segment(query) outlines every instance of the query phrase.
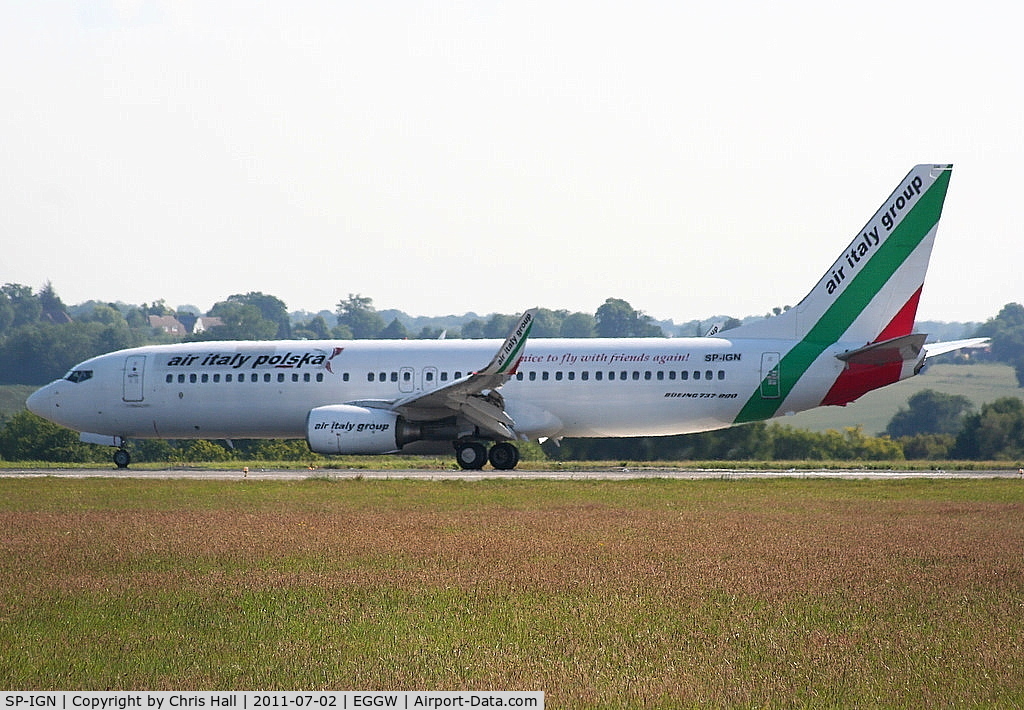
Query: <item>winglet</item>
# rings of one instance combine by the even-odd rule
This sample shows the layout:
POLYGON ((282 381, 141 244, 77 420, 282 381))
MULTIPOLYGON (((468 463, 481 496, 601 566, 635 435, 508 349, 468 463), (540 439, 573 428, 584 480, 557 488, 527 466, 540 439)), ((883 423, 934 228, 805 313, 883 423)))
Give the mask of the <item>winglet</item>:
POLYGON ((490 363, 482 370, 475 374, 486 375, 514 375, 534 321, 537 308, 526 310, 490 363))

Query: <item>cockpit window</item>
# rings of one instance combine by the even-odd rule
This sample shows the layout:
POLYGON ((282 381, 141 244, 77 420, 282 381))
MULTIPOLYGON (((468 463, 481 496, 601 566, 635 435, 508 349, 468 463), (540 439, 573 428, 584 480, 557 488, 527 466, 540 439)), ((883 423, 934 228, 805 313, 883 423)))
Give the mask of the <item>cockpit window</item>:
POLYGON ((93 370, 72 370, 63 378, 74 383, 80 383, 93 377, 93 370))

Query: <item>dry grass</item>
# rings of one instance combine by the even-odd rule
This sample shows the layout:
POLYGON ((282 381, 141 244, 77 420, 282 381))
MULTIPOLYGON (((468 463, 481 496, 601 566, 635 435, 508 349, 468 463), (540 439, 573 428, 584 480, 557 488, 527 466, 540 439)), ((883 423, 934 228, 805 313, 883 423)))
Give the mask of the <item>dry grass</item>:
POLYGON ((1024 697, 1024 488, 1020 481, 661 481, 562 483, 539 481, 460 483, 357 481, 288 483, 151 481, 0 481, 0 661, 0 685, 11 688, 472 689, 545 689, 550 706, 762 706, 1021 705, 1024 697))

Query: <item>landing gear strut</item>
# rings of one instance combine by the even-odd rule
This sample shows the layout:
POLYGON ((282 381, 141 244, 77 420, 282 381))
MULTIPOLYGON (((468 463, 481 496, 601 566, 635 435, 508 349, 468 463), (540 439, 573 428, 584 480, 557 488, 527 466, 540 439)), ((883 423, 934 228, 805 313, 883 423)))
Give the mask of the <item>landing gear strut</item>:
POLYGON ((480 470, 489 461, 496 470, 513 470, 519 461, 519 453, 517 448, 509 442, 500 442, 491 447, 489 455, 485 444, 474 441, 455 441, 456 459, 460 467, 465 470, 480 470))
POLYGON ((120 448, 113 454, 113 460, 118 469, 125 469, 129 466, 131 459, 129 452, 125 448, 120 448))

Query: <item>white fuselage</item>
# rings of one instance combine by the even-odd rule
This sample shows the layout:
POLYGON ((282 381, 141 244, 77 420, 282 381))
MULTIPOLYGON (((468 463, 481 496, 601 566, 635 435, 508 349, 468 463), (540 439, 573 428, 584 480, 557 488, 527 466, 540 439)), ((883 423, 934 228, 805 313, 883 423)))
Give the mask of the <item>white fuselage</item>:
MULTIPOLYGON (((30 409, 77 431, 124 438, 304 438, 308 413, 315 407, 342 403, 387 402, 441 387, 482 367, 501 342, 492 340, 410 340, 402 341, 332 341, 206 342, 142 347, 99 356, 81 364, 66 378, 47 385, 30 398, 30 409)), ((792 341, 745 340, 712 337, 668 339, 534 339, 528 342, 516 374, 500 390, 520 438, 666 435, 729 427, 751 397, 779 398, 770 388, 769 368, 794 345, 792 341)), ((822 358, 777 407, 778 414, 817 406, 844 366, 832 356, 822 358)))

